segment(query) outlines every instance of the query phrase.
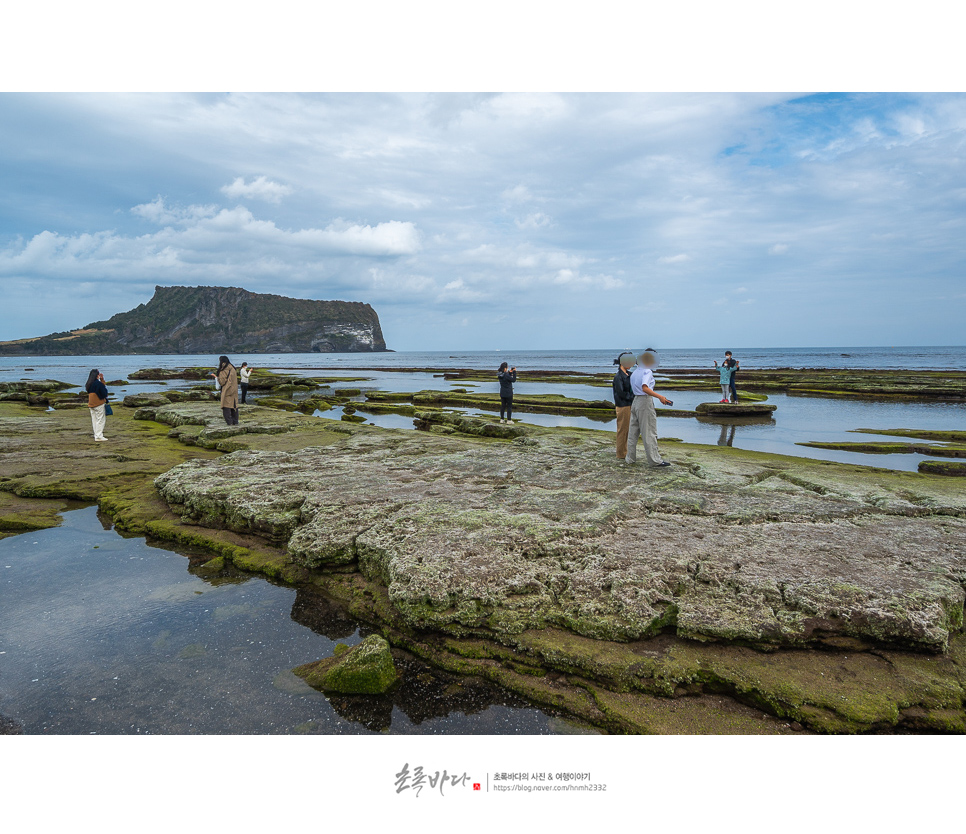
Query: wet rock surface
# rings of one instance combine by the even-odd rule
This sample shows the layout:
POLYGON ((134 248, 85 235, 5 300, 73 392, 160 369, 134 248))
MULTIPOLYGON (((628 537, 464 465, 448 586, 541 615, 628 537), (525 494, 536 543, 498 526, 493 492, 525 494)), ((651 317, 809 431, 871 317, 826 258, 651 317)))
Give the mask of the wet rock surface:
POLYGON ((941 652, 962 624, 966 565, 966 496, 942 487, 941 480, 748 454, 739 459, 674 450, 671 469, 659 472, 614 463, 609 448, 595 438, 564 432, 535 434, 530 445, 368 432, 348 436, 343 443, 289 453, 241 451, 214 461, 189 461, 160 476, 155 483, 170 507, 189 522, 259 535, 285 548, 295 563, 315 571, 350 564, 387 587, 391 603, 412 627, 461 635, 483 631, 512 634, 552 625, 597 639, 634 640, 668 630, 682 637, 790 647, 823 644, 839 636, 941 652))
POLYGON ((726 416, 745 416, 770 415, 778 408, 774 404, 760 403, 708 403, 697 404, 695 411, 701 415, 726 416))
MULTIPOLYGON (((316 626, 335 622, 340 635, 359 620, 388 639, 398 669, 402 651, 459 682, 474 680, 611 732, 892 732, 966 732, 966 637, 962 629, 964 495, 957 479, 676 443, 661 448, 674 467, 658 472, 615 463, 610 432, 530 427, 516 440, 455 433, 390 431, 255 407, 242 408, 242 430, 225 437, 217 401, 116 410, 108 425, 111 443, 94 444, 86 412, 43 412, 23 401, 0 402, 0 520, 10 523, 2 535, 53 526, 76 501, 99 503, 104 524, 201 553, 191 569, 213 586, 238 582, 251 570, 299 590, 292 618, 316 626), (168 485, 163 499, 153 482, 163 472, 168 485)), ((338 710, 380 726, 405 692, 420 690, 418 676, 405 677, 391 695, 332 695, 338 710)))
POLYGON ((918 471, 922 473, 945 476, 956 477, 966 477, 966 463, 961 462, 941 461, 921 461, 918 465, 918 471))

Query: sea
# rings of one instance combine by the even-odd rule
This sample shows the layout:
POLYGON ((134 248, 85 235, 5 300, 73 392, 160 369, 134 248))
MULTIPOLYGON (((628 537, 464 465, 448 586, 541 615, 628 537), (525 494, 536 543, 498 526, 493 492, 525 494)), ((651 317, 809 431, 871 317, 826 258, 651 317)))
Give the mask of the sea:
MULTIPOLYGON (((639 352, 646 347, 632 345, 592 350, 403 351, 367 354, 261 354, 230 357, 237 364, 246 360, 259 367, 285 369, 366 369, 391 371, 402 368, 449 368, 496 369, 504 360, 521 370, 570 370, 588 373, 598 373, 613 369, 613 361, 624 349, 639 352)), ((966 367, 966 346, 926 347, 732 348, 744 368, 801 368, 912 369, 961 370, 966 367)), ((85 379, 90 368, 97 367, 109 378, 121 377, 137 369, 148 367, 176 367, 212 365, 218 358, 211 355, 144 355, 130 356, 35 357, 23 356, 0 356, 0 380, 31 378, 85 379)), ((696 368, 710 366, 725 350, 670 348, 658 350, 660 365, 666 368, 696 368)))

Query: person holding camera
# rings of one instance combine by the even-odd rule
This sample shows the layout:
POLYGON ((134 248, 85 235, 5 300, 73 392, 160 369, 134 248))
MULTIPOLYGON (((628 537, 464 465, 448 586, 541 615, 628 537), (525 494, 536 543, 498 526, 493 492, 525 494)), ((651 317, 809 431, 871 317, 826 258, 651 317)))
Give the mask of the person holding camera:
POLYGON ((249 366, 247 362, 243 362, 240 367, 238 373, 241 393, 240 404, 246 404, 250 382, 250 378, 254 368, 249 366))
POLYGON ((516 367, 509 368, 508 363, 503 361, 498 370, 498 378, 500 385, 500 398, 501 402, 500 415, 500 423, 506 423, 512 422, 513 384, 516 380, 516 367))
POLYGON ((639 364, 630 377, 634 398, 631 408, 628 449, 625 461, 629 464, 636 463, 638 437, 643 439, 646 459, 649 466, 654 468, 669 467, 670 463, 663 460, 658 449, 655 398, 665 405, 672 404, 670 400, 654 391, 655 382, 652 368, 656 366, 657 360, 655 350, 648 348, 639 358, 639 364))
POLYGON ((90 411, 94 436, 94 441, 103 442, 108 439, 103 435, 106 419, 110 407, 108 401, 110 395, 105 383, 103 374, 97 369, 91 369, 84 391, 88 392, 88 404, 90 411))

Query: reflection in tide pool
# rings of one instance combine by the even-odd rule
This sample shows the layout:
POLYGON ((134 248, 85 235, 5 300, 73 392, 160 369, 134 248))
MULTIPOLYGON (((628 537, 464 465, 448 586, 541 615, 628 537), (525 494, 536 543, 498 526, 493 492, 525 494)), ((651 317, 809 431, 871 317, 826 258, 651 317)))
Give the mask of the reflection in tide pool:
MULTIPOLYGON (((882 429, 905 428, 936 430, 962 429, 966 422, 966 405, 955 403, 921 403, 792 397, 782 394, 772 394, 767 401, 778 406, 773 418, 658 417, 658 437, 675 438, 690 443, 724 446, 757 451, 915 472, 920 461, 930 459, 922 454, 871 454, 799 446, 800 442, 887 442, 906 439, 851 431, 860 428, 882 429)), ((518 406, 514 411, 514 420, 526 424, 550 427, 567 427, 614 431, 616 422, 611 412, 604 412, 602 421, 585 417, 530 413, 518 406)), ((711 398, 707 392, 675 391, 669 393, 676 408, 691 409, 711 398)), ((398 415, 364 415, 369 423, 387 428, 413 428, 412 419, 398 415)), ((498 412, 473 409, 448 409, 471 415, 494 415, 498 412)), ((547 384, 541 393, 560 393, 547 384)), ((568 386, 559 386, 565 395, 571 395, 568 386)), ((330 417, 338 413, 334 410, 319 416, 330 417)))
POLYGON ((237 574, 207 580, 188 572, 204 558, 189 559, 136 538, 123 538, 100 521, 95 507, 64 513, 62 527, 0 540, 0 732, 53 733, 310 733, 535 734, 575 731, 572 725, 476 678, 461 678, 432 669, 413 658, 401 660, 404 683, 389 696, 323 696, 288 671, 294 666, 331 655, 335 642, 356 644, 368 631, 323 596, 273 584, 260 577, 237 574))

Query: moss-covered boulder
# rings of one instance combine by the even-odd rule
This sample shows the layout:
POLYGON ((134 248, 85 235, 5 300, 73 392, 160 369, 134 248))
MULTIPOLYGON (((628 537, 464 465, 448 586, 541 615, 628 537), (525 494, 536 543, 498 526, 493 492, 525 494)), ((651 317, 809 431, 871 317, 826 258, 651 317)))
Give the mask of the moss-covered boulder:
POLYGON ((386 403, 374 402, 367 402, 357 406, 356 410, 368 414, 377 415, 392 414, 396 414, 404 416, 415 416, 416 408, 410 404, 390 402, 386 403))
POLYGON ((130 408, 155 407, 170 404, 171 400, 166 395, 158 393, 139 393, 125 396, 123 400, 123 406, 130 408))
POLYGON ((260 397, 257 401, 257 405, 270 408, 293 412, 300 409, 298 404, 291 400, 284 399, 279 397, 260 397))
POLYGON ((199 566, 194 568, 194 573, 205 574, 215 574, 225 570, 225 558, 222 556, 218 556, 205 562, 199 566))
POLYGON ((918 470, 920 473, 946 476, 961 477, 966 477, 966 463, 962 463, 949 461, 921 461, 918 465, 918 470))
POLYGON ((189 368, 153 368, 141 369, 128 375, 130 380, 147 381, 157 381, 181 379, 186 380, 202 380, 207 378, 209 374, 213 372, 215 368, 193 367, 189 368))
POLYGON ((394 663, 388 642, 380 635, 371 635, 351 649, 343 644, 336 645, 334 656, 295 668, 293 672, 304 679, 311 686, 322 691, 344 694, 383 694, 394 686, 399 676, 394 663))
POLYGON ((216 400, 220 398, 220 393, 210 388, 203 388, 199 389, 193 389, 186 391, 172 390, 165 392, 164 396, 172 403, 189 402, 196 402, 212 400, 216 400))
POLYGON ((55 392, 75 387, 71 384, 55 380, 44 379, 46 380, 30 380, 8 381, 0 382, 0 394, 7 393, 22 393, 26 392, 35 393, 55 392))
POLYGON ((777 409, 777 405, 757 402, 740 402, 738 403, 701 403, 697 405, 695 411, 700 415, 720 417, 755 416, 769 415, 777 409))
POLYGON ((502 424, 486 419, 469 417, 456 412, 440 410, 419 410, 414 412, 414 424, 417 429, 424 431, 436 430, 442 428, 463 434, 485 437, 505 439, 515 439, 527 435, 527 428, 518 424, 502 424))
POLYGON ((811 442, 800 442, 795 445, 807 447, 872 454, 895 454, 916 453, 935 457, 956 458, 966 458, 966 445, 958 444, 939 445, 926 443, 892 442, 828 442, 815 441, 811 442))

